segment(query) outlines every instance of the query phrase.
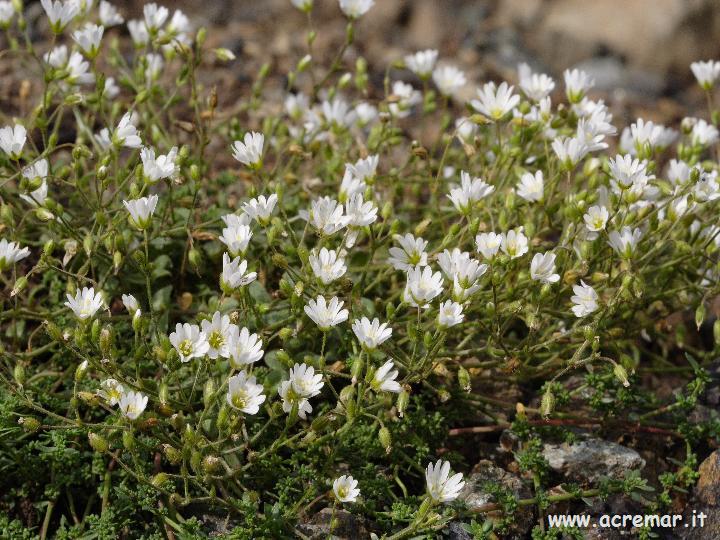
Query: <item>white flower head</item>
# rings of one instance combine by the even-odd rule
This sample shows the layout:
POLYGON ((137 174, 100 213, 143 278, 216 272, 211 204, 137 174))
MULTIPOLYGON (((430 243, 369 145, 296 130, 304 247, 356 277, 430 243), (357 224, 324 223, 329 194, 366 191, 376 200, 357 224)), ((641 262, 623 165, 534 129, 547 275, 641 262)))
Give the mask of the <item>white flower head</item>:
POLYGON ((15 14, 15 10, 10 0, 4 0, 0 2, 0 28, 8 28, 15 14))
POLYGON ((25 127, 17 123, 14 127, 6 126, 0 129, 0 147, 10 158, 17 159, 20 157, 27 138, 27 132, 25 127))
POLYGON ((586 144, 577 137, 560 137, 553 140, 552 147, 554 151, 564 168, 570 170, 582 160, 588 154, 588 148, 586 144))
POLYGON ((169 15, 169 10, 163 6, 158 6, 155 2, 144 5, 143 10, 145 25, 150 33, 157 32, 165 23, 169 15))
POLYGON ((720 135, 716 127, 702 119, 698 119, 693 126, 690 136, 692 143, 702 147, 708 147, 717 143, 720 139, 720 135))
POLYGON ((517 107, 520 101, 520 97, 513 93, 514 87, 503 82, 498 86, 493 82, 487 82, 482 88, 477 90, 478 98, 474 99, 470 102, 471 106, 478 112, 490 119, 495 121, 499 121, 507 114, 517 107))
POLYGON ((390 255, 388 262, 397 270, 401 270, 406 271, 416 266, 426 266, 428 262, 427 254, 425 250, 429 242, 420 237, 416 238, 410 233, 403 236, 397 234, 393 236, 394 241, 400 244, 400 247, 393 247, 388 250, 390 255))
POLYGON ((539 253, 535 254, 531 262, 530 274, 532 279, 546 283, 555 283, 559 281, 560 277, 555 271, 555 263, 556 255, 550 251, 543 254, 539 253))
POLYGON ((539 170, 534 173, 527 172, 522 175, 520 181, 517 185, 516 190, 517 194, 524 199, 531 202, 535 202, 542 201, 544 193, 544 179, 542 170, 539 170))
POLYGON ((453 186, 448 196, 458 211, 465 215, 469 214, 479 201, 491 194, 494 191, 495 187, 485 182, 480 178, 473 178, 465 171, 461 171, 461 184, 453 186))
POLYGON ((438 57, 438 51, 433 49, 426 49, 428 50, 419 51, 411 55, 405 56, 404 61, 407 68, 421 78, 425 79, 429 78, 433 71, 438 57))
POLYGON ((120 93, 120 89, 116 82, 115 77, 107 77, 105 81, 103 92, 104 97, 111 100, 116 98, 120 93))
POLYGON ((211 359, 216 359, 220 357, 229 358, 229 342, 233 326, 228 315, 224 315, 217 311, 213 315, 212 320, 201 320, 201 330, 206 336, 209 347, 206 355, 211 359))
POLYGON ((178 151, 178 147, 172 147, 170 151, 165 155, 155 155, 155 150, 149 147, 143 147, 140 152, 140 156, 143 164, 143 177, 148 183, 153 184, 162 179, 170 178, 176 174, 178 170, 176 162, 178 151))
POLYGON ((390 338, 392 334, 392 330, 387 323, 380 323, 379 318, 374 318, 371 322, 367 317, 363 317, 352 322, 352 328, 353 332, 363 347, 372 351, 390 338))
POLYGON ((142 414, 146 407, 148 402, 148 397, 140 392, 130 391, 122 394, 118 403, 119 408, 123 415, 131 420, 135 420, 142 414))
POLYGON ((244 135, 243 141, 235 141, 232 146, 233 156, 239 162, 253 169, 258 169, 262 167, 262 157, 264 142, 264 134, 255 132, 249 132, 244 135))
POLYGON ((128 112, 123 115, 114 133, 113 132, 112 142, 117 146, 124 146, 130 148, 139 148, 142 146, 142 142, 139 136, 135 123, 137 117, 136 113, 128 112))
POLYGON ((256 220, 259 224, 265 226, 269 223, 278 200, 278 195, 274 193, 267 197, 261 195, 242 204, 242 209, 245 214, 251 218, 256 220))
POLYGON ((181 362, 185 363, 196 357, 202 357, 206 355, 210 347, 205 333, 201 331, 200 326, 187 323, 177 323, 175 331, 170 334, 169 339, 171 343, 178 353, 181 362))
POLYGON ((237 225, 224 228, 220 237, 219 240, 227 246, 228 250, 233 257, 236 257, 245 253, 253 234, 250 229, 249 225, 237 225))
POLYGON ((375 0, 339 0, 339 4, 340 8, 347 17, 351 19, 356 19, 364 15, 374 4, 375 0))
POLYGON ((435 464, 431 463, 428 465, 425 473, 427 490, 428 494, 435 503, 446 503, 455 500, 459 495, 465 484, 462 473, 457 473, 450 477, 450 463, 447 461, 438 460, 435 464))
POLYGON ((31 205, 36 205, 43 206, 47 198, 48 192, 48 185, 46 179, 48 175, 48 161, 45 159, 41 159, 23 169, 22 172, 22 176, 30 180, 42 179, 41 183, 39 187, 28 194, 20 194, 20 197, 31 205))
POLYGON ((80 48, 88 57, 93 58, 97 55, 104 31, 104 27, 102 26, 91 23, 87 23, 80 29, 72 33, 73 40, 77 43, 80 48))
POLYGON ((223 255, 223 269, 220 278, 220 282, 221 288, 229 294, 238 289, 255 281, 257 274, 256 272, 247 272, 248 264, 246 260, 242 260, 239 256, 233 259, 225 252, 223 255))
POLYGON ((353 227, 362 227, 367 226, 376 221, 378 209, 374 202, 370 201, 364 201, 362 193, 357 193, 351 197, 346 205, 346 216, 348 219, 348 226, 353 227))
POLYGON ((720 61, 702 61, 694 62, 689 66, 698 83, 704 90, 708 91, 712 89, 717 81, 720 77, 720 61))
POLYGON ((158 199, 158 195, 150 195, 152 196, 131 200, 129 201, 123 200, 123 203, 130 215, 131 222, 139 229, 143 230, 148 228, 151 223, 153 214, 157 205, 158 199))
POLYGON ((594 289, 581 280, 580 285, 573 285, 573 291, 575 294, 570 298, 574 305, 571 308, 576 317, 583 317, 592 313, 598 309, 598 295, 594 289))
POLYGON ((489 232, 487 233, 481 233, 477 235, 475 239, 477 250, 479 252, 487 259, 493 259, 500 249, 504 237, 502 233, 489 232))
POLYGON ((628 226, 623 226, 620 231, 614 231, 610 232, 608 242, 611 247, 623 258, 630 259, 632 256, 638 243, 642 237, 642 231, 638 228, 632 229, 628 226))
POLYGON ((128 30, 135 47, 140 48, 148 44, 150 40, 150 36, 144 20, 129 20, 127 23, 128 30))
POLYGON ((146 84, 150 86, 160 78, 164 67, 164 59, 160 54, 152 53, 145 54, 145 72, 144 72, 146 84))
POLYGON ((108 405, 113 406, 117 405, 120 401, 124 393, 124 387, 120 382, 113 378, 109 378, 102 381, 99 388, 96 393, 100 397, 107 402, 108 405))
POLYGON ((61 84, 75 86, 81 84, 89 84, 95 82, 95 75, 89 71, 90 65, 79 52, 76 51, 71 54, 66 66, 68 74, 63 80, 61 84))
POLYGON ((397 369, 394 369, 394 364, 392 360, 388 360, 380 367, 375 371, 371 385, 375 391, 383 391, 395 393, 400 393, 402 389, 401 385, 396 380, 399 373, 397 369))
POLYGON ((564 79, 567 98, 572 103, 579 103, 583 98, 588 90, 590 90, 594 85, 594 80, 584 71, 577 69, 565 70, 564 74, 564 79))
POLYGON ((528 98, 536 102, 540 102, 550 94, 555 89, 555 82, 550 76, 543 74, 533 73, 529 65, 525 63, 521 63, 518 67, 519 81, 519 87, 528 98))
POLYGON ((309 256, 309 263, 316 278, 325 285, 329 284, 343 276, 347 270, 345 259, 334 250, 329 250, 323 247, 319 252, 313 251, 309 256))
POLYGON ((93 317, 97 311, 103 307, 105 303, 101 293, 96 293, 93 287, 84 287, 81 291, 77 291, 74 297, 67 293, 67 300, 64 305, 72 310, 76 317, 82 320, 88 319, 93 317))
POLYGON ((230 336, 228 339, 228 343, 230 366, 236 369, 241 369, 246 365, 256 362, 264 356, 264 351, 262 348, 263 343, 256 333, 251 333, 248 329, 244 327, 240 329, 233 324, 230 328, 230 336))
POLYGON ((644 187, 648 181, 656 177, 647 173, 647 161, 636 159, 629 155, 618 155, 614 158, 610 159, 608 165, 613 179, 622 189, 626 189, 632 186, 644 187))
POLYGON ((442 328, 446 329, 461 323, 464 319, 463 309, 461 304, 450 300, 441 303, 439 307, 438 320, 438 325, 442 328))
POLYGON ((79 14, 80 10, 80 2, 77 0, 41 0, 41 4, 49 20, 52 31, 57 34, 61 33, 65 26, 79 14))
POLYGON ((356 118, 356 122, 359 127, 363 127, 367 126, 373 122, 378 118, 378 111, 376 107, 366 102, 359 102, 354 109, 354 114, 356 118))
POLYGON ((135 318, 139 317, 141 315, 141 311, 138 300, 134 296, 130 294, 122 294, 121 298, 123 303, 129 314, 135 318))
POLYGON ((461 117, 455 120, 455 124, 456 134, 460 141, 467 144, 471 144, 478 130, 478 126, 471 120, 467 117, 461 117))
POLYGON ((236 375, 232 376, 228 379, 228 390, 226 398, 228 404, 233 408, 239 410, 245 414, 254 415, 258 413, 260 405, 265 401, 266 397, 263 393, 263 385, 257 384, 255 376, 249 375, 243 370, 236 375))
POLYGON ((357 488, 358 482, 352 476, 342 475, 334 480, 333 485, 333 491, 337 500, 342 503, 355 502, 360 494, 360 489, 357 488))
POLYGON ((109 27, 122 24, 125 20, 113 4, 106 0, 101 0, 99 7, 99 16, 102 26, 109 27))
POLYGON ((503 234, 502 237, 501 250, 512 259, 523 256, 528 250, 528 240, 520 228, 515 230, 511 230, 503 234))
POLYGON ((422 102, 422 94, 411 85, 400 81, 394 81, 392 88, 392 95, 396 99, 388 105, 389 112, 394 116, 398 118, 404 118, 410 115, 413 107, 422 102))
POLYGON ((312 9, 314 0, 290 0, 293 5, 294 6, 301 11, 308 12, 312 9))
POLYGON ((346 227, 349 223, 350 217, 344 214, 344 206, 334 199, 326 196, 312 201, 310 211, 301 211, 301 217, 307 220, 316 230, 321 235, 331 235, 346 227))
POLYGON ((712 173, 702 172, 699 179, 693 189, 693 194, 696 200, 700 202, 706 202, 715 200, 720 198, 720 185, 717 179, 717 172, 713 171, 712 173))
POLYGON ((310 299, 304 309, 305 313, 313 320, 322 331, 327 331, 332 327, 337 325, 347 320, 349 313, 347 309, 342 309, 344 302, 339 300, 336 296, 332 297, 328 303, 321 294, 316 300, 310 299))
POLYGON ((609 213, 607 207, 595 205, 589 208, 587 212, 583 217, 586 227, 591 232, 597 232, 605 229, 607 223, 609 218, 609 213))
POLYGON ((441 272, 433 272, 429 266, 416 266, 411 268, 407 272, 407 284, 404 291, 403 300, 413 307, 425 308, 429 307, 429 302, 438 296, 443 293, 443 281, 441 272))
POLYGON ((467 82, 464 72, 452 65, 447 65, 445 66, 440 66, 433 71, 432 78, 440 93, 446 96, 453 96, 457 94, 467 82))
POLYGON ((289 380, 292 386, 294 392, 300 396, 307 398, 313 397, 319 394, 324 385, 321 373, 316 373, 313 367, 306 364, 298 364, 296 363, 289 373, 289 380))

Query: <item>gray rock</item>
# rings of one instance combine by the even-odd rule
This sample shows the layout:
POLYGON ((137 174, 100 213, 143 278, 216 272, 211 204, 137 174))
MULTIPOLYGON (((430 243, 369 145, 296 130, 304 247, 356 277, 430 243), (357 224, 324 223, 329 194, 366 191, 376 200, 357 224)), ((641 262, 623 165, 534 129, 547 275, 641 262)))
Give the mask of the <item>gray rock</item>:
MULTIPOLYGON (((466 478, 466 484, 458 499, 465 502, 469 510, 476 510, 494 502, 492 496, 485 488, 486 484, 501 485, 508 489, 519 499, 532 497, 531 493, 519 477, 496 466, 491 461, 483 460, 478 463, 470 476, 466 478)), ((530 506, 519 507, 515 515, 515 521, 514 525, 505 538, 523 538, 532 527, 534 522, 534 507, 530 506)), ((499 512, 488 512, 483 515, 491 519, 496 519, 501 516, 499 512)))
MULTIPOLYGON (((694 490, 694 494, 683 515, 683 523, 675 530, 680 539, 695 540, 715 539, 720 538, 720 451, 715 450, 699 467, 700 477, 694 490), (693 513, 698 517, 701 512, 705 515, 704 522, 702 527, 697 526, 693 527, 693 513)), ((700 524, 697 518, 695 523, 700 524)))
POLYGON ((333 513, 332 508, 324 508, 312 517, 309 522, 299 525, 298 529, 312 540, 352 540, 369 538, 369 533, 362 520, 353 514, 342 509, 337 509, 334 516, 337 522, 330 536, 330 526, 333 513))
POLYGON ((622 478, 628 470, 640 469, 645 466, 645 462, 639 454, 634 450, 615 443, 598 439, 588 439, 571 445, 565 444, 544 444, 543 454, 552 469, 575 481, 593 482, 604 476, 622 478))

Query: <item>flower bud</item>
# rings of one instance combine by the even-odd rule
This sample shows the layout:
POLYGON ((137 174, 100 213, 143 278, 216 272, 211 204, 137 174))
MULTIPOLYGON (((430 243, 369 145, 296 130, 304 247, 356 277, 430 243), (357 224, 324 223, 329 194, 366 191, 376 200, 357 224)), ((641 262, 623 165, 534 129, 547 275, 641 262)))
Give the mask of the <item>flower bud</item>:
POLYGON ((391 434, 388 428, 382 425, 378 433, 378 438, 381 444, 385 449, 386 453, 390 454, 392 447, 392 441, 391 434))
POLYGON ((22 417, 18 419, 18 423, 21 427, 28 432, 33 433, 39 430, 41 426, 39 421, 33 417, 22 417))
POLYGON ((84 377, 88 369, 88 362, 89 361, 85 360, 84 361, 80 363, 76 369, 75 374, 75 382, 80 382, 84 377))
POLYGON ((361 356, 356 358, 355 358, 352 364, 351 371, 352 379, 353 383, 357 381, 361 376, 364 365, 364 362, 361 356))
POLYGON ((64 341, 64 338, 62 332, 59 327, 55 324, 49 321, 45 321, 45 325, 46 331, 51 338, 55 341, 64 341))
POLYGON ((203 389, 203 402, 206 409, 210 406, 213 395, 215 391, 215 386, 213 378, 209 378, 206 382, 203 389))
POLYGON ((468 371, 464 366, 460 366, 458 370, 458 382, 462 390, 466 392, 471 392, 471 379, 470 375, 468 371))
POLYGON ((20 363, 16 364, 13 372, 14 380, 19 386, 23 385, 26 379, 26 375, 24 366, 20 363))
POLYGON ((124 430, 122 436, 123 447, 129 452, 133 452, 135 448, 135 438, 133 432, 129 430, 124 430))
POLYGON ((627 372, 625 368, 620 364, 616 363, 613 369, 613 373, 618 380, 622 383, 624 387, 629 387, 630 385, 627 372))
POLYGON ((396 403, 397 410, 400 417, 403 417, 408 405, 409 399, 409 394, 406 390, 402 390, 398 395, 396 403))
POLYGON ((182 453, 178 450, 172 446, 168 444, 163 444, 162 449, 163 447, 163 452, 168 461, 173 465, 179 464, 182 460, 182 453))
POLYGON ((152 477, 151 482, 152 485, 158 488, 162 488, 168 484, 169 480, 169 476, 165 472, 160 472, 152 477))
POLYGON ((543 418, 547 418, 553 411, 555 407, 555 397, 549 385, 548 385, 541 399, 540 412, 543 418))
POLYGON ((93 450, 99 453, 105 453, 109 447, 108 443, 106 439, 100 435, 96 433, 90 432, 88 435, 89 443, 93 450))
POLYGON ((203 471, 207 474, 212 474, 217 472, 221 469, 222 465, 221 459, 215 456, 209 455, 204 458, 202 464, 203 471))
POLYGON ((695 321, 698 332, 705 319, 706 313, 706 308, 704 303, 701 303, 697 308, 695 312, 695 321))

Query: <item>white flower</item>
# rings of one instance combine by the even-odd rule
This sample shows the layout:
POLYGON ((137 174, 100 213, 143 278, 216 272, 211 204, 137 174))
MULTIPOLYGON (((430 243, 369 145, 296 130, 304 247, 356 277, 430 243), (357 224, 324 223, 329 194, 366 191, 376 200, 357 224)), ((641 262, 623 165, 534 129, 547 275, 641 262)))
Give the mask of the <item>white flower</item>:
POLYGON ((545 283, 555 283, 559 281, 560 277, 555 271, 555 263, 556 255, 550 251, 543 254, 539 253, 535 254, 531 262, 530 274, 532 279, 544 282, 545 283))
POLYGON ((590 207, 587 212, 583 217, 587 229, 592 232, 597 232, 604 229, 609 219, 609 212, 605 206, 599 206, 595 205, 590 207))
POLYGON ((522 63, 518 66, 519 82, 519 86, 525 95, 530 99, 536 102, 540 102, 550 94, 555 87, 555 83, 552 78, 545 74, 541 74, 533 73, 530 67, 526 63, 522 63))
POLYGON ((321 330, 327 331, 332 327, 337 325, 347 320, 349 313, 347 309, 342 309, 344 302, 340 301, 334 295, 328 303, 321 294, 316 300, 310 299, 304 309, 305 313, 314 321, 321 330))
POLYGON ((443 292, 443 285, 442 274, 438 272, 433 273, 432 269, 428 266, 415 266, 407 270, 407 284, 404 291, 403 300, 413 307, 425 308, 429 307, 429 302, 439 295, 443 292))
POLYGON ((357 125, 360 127, 364 127, 368 125, 377 119, 378 115, 378 111, 376 107, 370 104, 365 102, 361 102, 356 105, 354 109, 354 114, 356 117, 357 125))
POLYGON ((340 202, 346 202, 348 198, 356 194, 362 194, 365 190, 368 187, 363 178, 356 177, 353 173, 350 164, 346 164, 345 171, 341 183, 339 191, 339 196, 338 198, 340 202))
POLYGON ((306 364, 298 364, 296 363, 289 373, 289 380, 294 391, 299 395, 306 398, 314 397, 319 394, 324 384, 322 380, 322 373, 316 373, 313 367, 306 364))
POLYGON ((122 294, 121 298, 123 303, 129 314, 135 318, 141 316, 141 310, 139 306, 137 299, 132 295, 122 294))
POLYGON ((244 135, 243 141, 235 141, 232 146, 233 156, 236 160, 249 167, 256 169, 262 167, 262 155, 264 143, 264 134, 255 132, 249 132, 244 135))
POLYGON ((397 99, 388 105, 389 112, 394 116, 398 118, 404 118, 410 115, 412 107, 418 104, 422 101, 422 94, 410 85, 401 81, 394 81, 392 88, 392 95, 397 99))
POLYGON ((123 414, 123 415, 132 420, 137 419, 142 414, 146 407, 148 402, 148 397, 140 392, 130 391, 126 393, 123 393, 118 403, 119 408, 123 414))
POLYGON ((564 74, 564 79, 567 98, 572 103, 579 103, 585 95, 587 91, 593 87, 595 81, 585 72, 578 69, 574 69, 572 70, 565 70, 564 74))
POLYGON ((0 272, 9 266, 29 256, 30 252, 29 248, 20 248, 19 244, 13 242, 9 242, 4 238, 0 240, 0 272))
POLYGON ((405 271, 416 266, 425 266, 428 264, 427 259, 427 253, 424 251, 429 243, 420 237, 416 238, 410 233, 403 236, 397 234, 393 236, 394 241, 400 244, 400 247, 392 247, 388 250, 390 255, 388 262, 397 270, 401 270, 405 271))
POLYGON ((503 241, 503 234, 498 234, 494 232, 487 233, 481 233, 477 235, 475 239, 476 243, 477 251, 481 253, 486 259, 491 259, 498 253, 503 241))
POLYGON ((623 189, 625 189, 634 185, 643 187, 647 184, 648 180, 653 179, 654 175, 647 175, 647 162, 644 160, 633 159, 631 155, 618 155, 614 159, 612 157, 608 163, 612 177, 623 189))
POLYGON ((2 0, 4 1, 0 1, 0 27, 4 28, 8 27, 15 13, 15 11, 11 1, 7 0, 2 0))
MULTIPOLYGON (((95 293, 94 288, 85 287, 81 291, 77 291, 74 297, 67 293, 67 301, 64 305, 70 308, 80 320, 84 320, 93 317, 98 310, 104 306, 104 300, 101 293, 95 293)), ((0 252, 2 245, 0 241, 0 252)))
POLYGON ((228 344, 231 333, 231 329, 234 325, 231 324, 229 316, 216 311, 211 320, 201 320, 201 330, 206 336, 209 345, 207 356, 212 359, 216 359, 220 356, 227 358, 229 357, 229 348, 228 344))
POLYGON ((720 61, 704 61, 694 62, 689 66, 695 77, 702 88, 707 91, 713 88, 715 84, 720 77, 720 61))
POLYGON ((80 10, 80 3, 76 0, 54 0, 41 0, 41 4, 50 22, 53 32, 59 34, 68 23, 77 16, 80 10))
POLYGON ((454 96, 467 82, 464 73, 455 66, 448 65, 436 68, 433 72, 433 81, 442 95, 449 96, 454 96))
POLYGON ((48 189, 46 178, 48 175, 48 161, 45 159, 41 159, 26 167, 22 171, 22 176, 32 181, 38 179, 42 179, 41 185, 36 189, 27 195, 20 193, 20 197, 27 202, 33 205, 43 206, 47 197, 48 189))
POLYGON ((502 240, 501 247, 502 251, 512 259, 517 258, 528 252, 528 239, 523 233, 521 228, 516 230, 512 230, 502 235, 502 240))
POLYGON ((177 323, 175 331, 170 334, 169 339, 171 343, 178 353, 181 362, 185 363, 196 357, 203 357, 208 351, 210 347, 205 333, 201 331, 199 325, 192 325, 188 323, 177 323))
POLYGON ((350 197, 350 199, 346 205, 346 218, 349 220, 348 225, 352 227, 363 227, 371 224, 376 221, 378 209, 372 201, 365 202, 362 194, 358 193, 350 197))
POLYGON ((123 146, 131 148, 138 148, 142 146, 142 143, 135 125, 136 118, 136 114, 132 112, 127 112, 121 119, 113 135, 113 143, 117 146, 123 146))
POLYGON ((242 204, 242 211, 251 218, 255 220, 262 225, 266 225, 268 224, 273 213, 278 200, 278 195, 274 193, 267 197, 261 195, 242 204))
POLYGON ((543 200, 544 188, 544 180, 542 171, 539 170, 534 173, 527 172, 522 175, 520 181, 517 185, 516 191, 519 196, 528 201, 535 202, 543 200))
POLYGON ((390 338, 392 334, 392 330, 387 323, 380 323, 379 318, 374 318, 371 322, 366 316, 361 319, 355 320, 352 324, 352 330, 360 342, 363 347, 372 350, 376 348, 390 338))
POLYGON ((339 4, 340 8, 346 16, 352 19, 358 18, 365 14, 374 4, 374 0, 339 0, 339 4))
POLYGON ((352 125, 354 121, 354 113, 349 104, 342 96, 338 95, 330 101, 326 100, 322 102, 321 107, 322 114, 327 124, 337 127, 346 127, 352 125))
POLYGON ((54 68, 61 69, 65 67, 68 61, 68 51, 67 46, 63 45, 52 48, 53 49, 43 55, 44 61, 54 68))
POLYGON ((158 195, 150 195, 152 196, 131 200, 129 201, 123 200, 124 205, 130 214, 131 221, 137 228, 142 230, 147 229, 150 225, 152 220, 152 216, 155 210, 158 200, 158 195))
POLYGON ((699 119, 694 125, 690 136, 693 143, 694 144, 706 147, 716 144, 719 139, 719 134, 718 130, 714 125, 710 124, 703 119, 699 119))
POLYGON ((259 360, 264 356, 264 352, 262 348, 263 343, 256 333, 251 334, 249 330, 244 327, 240 329, 233 324, 230 328, 230 334, 228 341, 229 358, 231 367, 237 369, 241 369, 246 365, 251 364, 259 360))
POLYGON ((365 180, 374 179, 379 162, 379 155, 375 154, 362 159, 360 159, 353 164, 346 164, 346 170, 349 170, 352 176, 364 182, 365 180))
POLYGON ((229 293, 241 287, 249 284, 255 280, 257 276, 256 272, 247 272, 248 262, 238 257, 231 259, 227 253, 223 253, 223 269, 220 278, 221 287, 229 293))
POLYGON ((326 196, 316 200, 311 203, 310 211, 301 211, 300 215, 310 223, 317 231, 320 235, 330 235, 335 233, 347 226, 350 220, 349 216, 344 215, 344 207, 335 200, 326 196))
MULTIPOLYGON (((174 40, 186 44, 190 44, 191 40, 186 34, 191 31, 191 27, 189 19, 181 10, 177 9, 174 12, 172 17, 162 33, 163 40, 171 41, 174 40)), ((173 45, 169 43, 163 47, 166 50, 172 50, 173 45)))
POLYGON ((584 158, 588 151, 588 149, 584 142, 574 137, 560 137, 553 140, 552 147, 563 166, 567 169, 572 169, 578 162, 584 158))
POLYGON ((459 248, 455 248, 451 251, 446 249, 437 256, 438 263, 446 277, 451 280, 459 273, 461 268, 465 266, 470 260, 470 254, 467 252, 462 252, 459 248))
POLYGON ((221 217, 227 228, 234 228, 244 226, 249 226, 251 222, 251 217, 245 213, 239 214, 227 214, 221 217))
POLYGON ((641 148, 647 145, 651 148, 662 146, 663 139, 665 134, 665 130, 664 126, 655 124, 650 121, 646 122, 640 118, 630 126, 631 138, 636 149, 641 148))
POLYGON ((120 89, 116 83, 115 79, 112 77, 108 77, 105 81, 103 92, 105 97, 111 100, 117 97, 120 93, 120 89))
POLYGON ((80 48, 88 57, 92 58, 96 56, 98 52, 100 43, 102 39, 105 27, 91 23, 87 23, 80 29, 72 33, 73 40, 77 43, 80 48))
POLYGON ((450 477, 450 462, 439 460, 433 465, 431 462, 427 467, 425 475, 428 494, 435 503, 446 503, 455 500, 459 495, 465 484, 462 473, 457 473, 450 477))
POLYGON ((703 202, 712 201, 720 198, 720 186, 717 180, 717 172, 713 171, 713 174, 702 172, 700 178, 693 189, 694 196, 698 201, 703 202))
POLYGON ((632 229, 628 226, 623 226, 620 231, 613 231, 609 233, 609 238, 608 243, 620 256, 627 259, 631 258, 639 241, 642 237, 642 232, 639 228, 632 229))
POLYGON ((674 185, 684 185, 690 180, 691 170, 690 166, 684 161, 675 159, 671 159, 668 166, 666 174, 668 180, 674 185))
POLYGON ((155 3, 149 3, 144 6, 143 9, 145 24, 149 32, 157 31, 164 25, 169 15, 169 10, 163 6, 159 6, 155 3))
POLYGON ((103 26, 108 27, 124 23, 124 18, 120 14, 113 4, 105 0, 101 0, 99 7, 99 17, 103 26))
POLYGON ((158 80, 162 72, 164 65, 164 61, 161 55, 153 53, 149 53, 145 55, 146 68, 144 72, 146 83, 149 87, 154 82, 158 80))
POLYGON ((582 317, 590 314, 598 309, 598 296, 595 290, 590 286, 586 284, 581 280, 580 285, 574 285, 573 288, 575 295, 571 297, 571 301, 575 304, 571 308, 576 317, 582 317))
POLYGON ((219 240, 227 246, 228 250, 233 257, 244 254, 247 249, 249 242, 253 235, 248 225, 238 225, 224 228, 220 237, 219 240))
POLYGON ((7 126, 0 129, 0 147, 10 158, 17 159, 20 157, 27 138, 27 132, 25 127, 17 123, 14 127, 7 126))
POLYGON ((253 415, 258 413, 260 405, 265 401, 266 397, 263 393, 263 386, 256 383, 255 376, 248 375, 245 371, 241 371, 237 375, 231 376, 228 380, 227 402, 230 406, 247 414, 253 415))
POLYGON ((140 152, 140 156, 143 164, 143 177, 148 183, 153 184, 162 179, 169 178, 176 174, 178 168, 175 162, 178 152, 178 148, 174 147, 165 155, 155 156, 155 150, 148 147, 143 147, 140 152))
POLYGON ((392 360, 388 360, 380 367, 375 371, 371 385, 375 391, 385 391, 395 393, 399 393, 402 389, 401 385, 395 380, 399 374, 398 370, 394 369, 394 364, 392 360))
POLYGON ((360 494, 360 489, 357 488, 358 482, 351 476, 343 475, 333 481, 333 491, 335 496, 338 501, 344 503, 351 502, 355 502, 360 494))
POLYGON ((494 186, 486 183, 480 178, 472 178, 469 173, 461 170, 461 184, 452 188, 448 197, 451 200, 458 211, 464 214, 468 214, 476 203, 491 194, 494 190, 494 186))
POLYGON ((290 117, 298 121, 309 109, 309 101, 307 96, 301 92, 297 94, 288 94, 284 102, 285 110, 290 117))
POLYGON ((101 382, 100 387, 97 391, 97 395, 106 401, 110 406, 114 406, 119 403, 124 393, 124 387, 120 382, 113 378, 109 378, 101 382))
POLYGON ((150 37, 146 26, 144 20, 131 20, 126 23, 134 45, 139 48, 149 44, 150 37))
POLYGON ((66 68, 68 72, 67 77, 63 80, 63 84, 75 85, 82 84, 89 84, 95 82, 95 75, 88 71, 90 67, 88 63, 79 52, 73 52, 68 60, 66 68))
POLYGON ((314 0, 291 0, 291 3, 297 8, 302 11, 308 12, 312 9, 314 0))
POLYGON ((411 55, 407 55, 404 59, 406 67, 421 78, 426 79, 432 74, 438 57, 438 51, 433 49, 428 49, 423 51, 419 51, 411 55))
POLYGON ((457 136, 462 142, 467 143, 472 143, 475 136, 477 132, 478 126, 473 121, 466 117, 461 117, 456 120, 455 125, 456 132, 457 136))
POLYGON ((438 320, 438 325, 442 328, 449 328, 462 322, 464 319, 463 309, 461 304, 450 300, 441 303, 439 307, 438 320))
POLYGON ((493 120, 498 121, 515 108, 519 104, 520 96, 513 94, 514 86, 508 86, 507 82, 503 82, 497 87, 494 82, 490 82, 483 85, 482 89, 477 89, 478 99, 471 100, 470 104, 476 111, 493 120))
POLYGON ((309 256, 309 262, 315 276, 325 285, 329 284, 343 276, 347 270, 345 263, 345 259, 337 254, 336 250, 328 250, 324 247, 318 252, 312 252, 309 256))
POLYGON ((278 393, 282 399, 282 407, 284 412, 289 413, 292 411, 294 405, 297 404, 297 409, 298 415, 301 419, 305 419, 307 414, 312 412, 312 406, 309 402, 308 398, 300 396, 294 392, 291 381, 283 381, 278 388, 278 393))

